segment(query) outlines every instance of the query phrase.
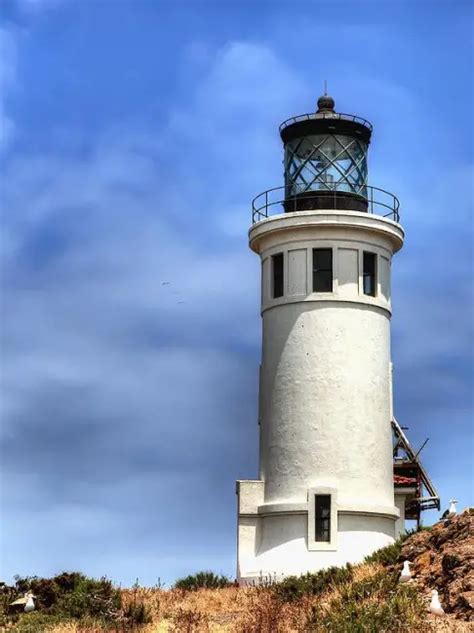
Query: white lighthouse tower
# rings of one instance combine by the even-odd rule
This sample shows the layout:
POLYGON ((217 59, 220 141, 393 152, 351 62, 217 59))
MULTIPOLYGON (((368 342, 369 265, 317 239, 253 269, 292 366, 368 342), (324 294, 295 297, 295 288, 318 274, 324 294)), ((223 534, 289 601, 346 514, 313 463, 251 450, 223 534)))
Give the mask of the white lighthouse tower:
POLYGON ((335 565, 359 562, 369 553, 394 541, 400 510, 395 505, 392 442, 392 401, 390 341, 390 281, 392 256, 403 246, 404 233, 399 221, 399 205, 396 196, 368 185, 367 154, 372 132, 372 124, 358 117, 334 112, 334 100, 326 94, 318 100, 318 112, 291 118, 279 127, 284 147, 285 185, 259 195, 253 202, 253 224, 249 232, 250 248, 261 257, 261 310, 263 329, 259 408, 260 452, 258 480, 238 481, 238 577, 242 582, 270 574, 279 576, 304 573, 335 565))

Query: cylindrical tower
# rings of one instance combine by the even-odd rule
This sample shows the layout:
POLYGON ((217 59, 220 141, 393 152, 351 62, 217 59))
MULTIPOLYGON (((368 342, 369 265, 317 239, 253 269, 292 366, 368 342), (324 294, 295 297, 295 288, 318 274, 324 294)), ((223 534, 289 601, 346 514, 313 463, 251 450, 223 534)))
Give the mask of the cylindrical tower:
POLYGON ((259 412, 260 440, 260 468, 258 480, 239 482, 238 577, 243 580, 266 574, 296 574, 360 560, 369 553, 393 541, 398 511, 394 503, 391 425, 390 320, 390 275, 392 255, 402 247, 404 232, 399 223, 398 202, 395 196, 367 184, 367 152, 373 128, 366 120, 335 112, 333 99, 325 95, 318 100, 318 112, 293 118, 279 126, 284 145, 285 186, 258 195, 253 204, 253 225, 249 232, 250 248, 260 256, 262 267, 261 307, 263 332, 259 412))

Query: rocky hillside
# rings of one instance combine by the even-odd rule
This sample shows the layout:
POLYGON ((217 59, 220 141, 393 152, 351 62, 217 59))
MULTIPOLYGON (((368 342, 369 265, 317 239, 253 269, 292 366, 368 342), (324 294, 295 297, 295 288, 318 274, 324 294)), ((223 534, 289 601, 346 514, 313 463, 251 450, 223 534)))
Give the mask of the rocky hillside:
POLYGON ((402 544, 399 560, 411 560, 414 574, 414 582, 423 594, 429 595, 430 590, 437 589, 444 608, 447 613, 452 613, 456 618, 470 621, 474 621, 474 509, 470 509, 451 519, 435 524, 430 530, 423 530, 412 535, 402 544))

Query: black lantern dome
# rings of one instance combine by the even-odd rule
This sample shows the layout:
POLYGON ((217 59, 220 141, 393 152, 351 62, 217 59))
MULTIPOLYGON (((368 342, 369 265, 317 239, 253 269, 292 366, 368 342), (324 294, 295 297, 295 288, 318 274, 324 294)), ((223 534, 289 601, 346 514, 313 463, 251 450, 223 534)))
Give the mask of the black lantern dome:
POLYGON ((326 94, 323 94, 318 100, 317 104, 318 108, 317 112, 328 111, 334 111, 335 103, 333 98, 326 94))
POLYGON ((368 177, 367 156, 372 130, 371 123, 358 117, 336 112, 334 99, 325 93, 317 101, 318 110, 314 113, 295 117, 284 122, 280 127, 280 132, 284 145, 285 198, 291 199, 292 204, 287 206, 288 211, 312 209, 333 208, 367 211, 367 181, 368 177))

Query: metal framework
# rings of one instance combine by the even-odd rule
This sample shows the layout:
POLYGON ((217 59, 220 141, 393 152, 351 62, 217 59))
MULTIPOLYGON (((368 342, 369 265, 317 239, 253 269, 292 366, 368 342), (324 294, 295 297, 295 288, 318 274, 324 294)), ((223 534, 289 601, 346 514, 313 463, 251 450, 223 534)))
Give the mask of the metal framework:
MULTIPOLYGON (((302 187, 301 191, 297 190, 290 195, 288 187, 284 186, 270 189, 261 193, 254 198, 252 202, 252 223, 255 223, 272 215, 281 213, 301 210, 299 206, 299 195, 305 191, 302 187)), ((382 189, 366 185, 365 187, 366 195, 360 197, 367 201, 367 212, 385 217, 397 222, 399 221, 399 200, 392 194, 382 189)), ((332 190, 329 193, 331 205, 327 208, 334 209, 346 210, 347 208, 339 196, 337 190, 332 190)), ((294 191, 295 185, 292 186, 294 191)))
POLYGON ((343 191, 360 195, 366 197, 367 176, 367 143, 354 136, 338 134, 312 134, 295 139, 285 143, 285 182, 290 195, 309 191, 332 190, 343 191))
POLYGON ((396 419, 392 419, 393 442, 394 472, 395 476, 405 477, 413 479, 416 490, 416 496, 410 500, 406 510, 406 518, 420 521, 420 513, 425 510, 432 509, 440 510, 440 498, 435 488, 421 462, 419 458, 420 449, 417 453, 415 453, 408 439, 396 419))
POLYGON ((343 113, 337 113, 332 111, 324 112, 320 111, 313 113, 308 113, 289 118, 282 123, 279 127, 280 133, 286 128, 295 123, 303 121, 317 119, 315 120, 326 119, 330 119, 347 121, 357 123, 364 126, 371 132, 373 128, 372 124, 367 120, 357 116, 343 113))

